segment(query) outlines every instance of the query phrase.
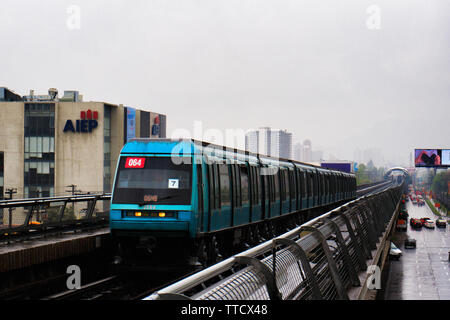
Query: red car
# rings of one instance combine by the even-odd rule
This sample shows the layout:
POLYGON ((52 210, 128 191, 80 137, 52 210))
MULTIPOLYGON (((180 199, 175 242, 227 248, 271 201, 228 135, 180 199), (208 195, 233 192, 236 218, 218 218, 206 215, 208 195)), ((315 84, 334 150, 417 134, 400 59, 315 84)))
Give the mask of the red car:
POLYGON ((422 228, 423 224, 421 220, 419 219, 412 218, 411 220, 410 218, 410 224, 412 228, 422 228))

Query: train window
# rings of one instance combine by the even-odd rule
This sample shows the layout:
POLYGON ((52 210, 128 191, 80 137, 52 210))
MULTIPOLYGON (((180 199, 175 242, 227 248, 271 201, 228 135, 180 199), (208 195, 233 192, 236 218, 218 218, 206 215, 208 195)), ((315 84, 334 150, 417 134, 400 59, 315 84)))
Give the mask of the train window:
POLYGON ((252 204, 255 205, 258 203, 258 198, 257 179, 257 174, 256 167, 252 166, 250 166, 250 172, 249 170, 250 175, 251 187, 251 196, 250 196, 252 204))
POLYGON ((289 170, 285 170, 284 173, 284 178, 285 194, 284 199, 287 199, 288 195, 290 198, 290 192, 291 190, 289 178, 289 170))
POLYGON ((249 184, 248 169, 247 165, 242 165, 240 166, 241 186, 242 198, 242 202, 244 205, 248 205, 249 203, 249 184))
POLYGON ((278 170, 277 174, 273 175, 272 174, 273 179, 274 191, 274 200, 276 201, 280 200, 280 170, 278 170))
POLYGON ((269 187, 269 191, 270 195, 269 196, 270 202, 275 202, 275 194, 274 179, 274 175, 268 175, 266 180, 268 183, 269 187))
POLYGON ((309 197, 312 193, 311 192, 311 183, 309 175, 310 174, 306 171, 304 174, 306 188, 307 194, 309 197))
POLYGON ((296 197, 296 186, 294 173, 292 170, 288 170, 288 179, 290 195, 291 199, 295 199, 296 197))
POLYGON ((285 171, 283 170, 279 170, 277 175, 278 176, 274 178, 277 179, 279 183, 280 195, 281 200, 285 200, 286 199, 285 186, 285 178, 284 180, 285 171))
POLYGON ((301 197, 305 197, 306 193, 306 180, 304 176, 304 172, 300 170, 298 171, 299 179, 300 191, 301 197))
POLYGON ((192 165, 186 164, 174 164, 169 157, 147 157, 141 168, 136 167, 132 168, 127 168, 127 157, 120 157, 113 201, 113 203, 128 203, 144 205, 147 204, 181 204, 185 205, 191 203, 192 189, 192 165), (149 198, 153 200, 146 200, 149 198))
POLYGON ((221 207, 226 206, 231 204, 230 189, 230 174, 229 170, 228 165, 224 164, 220 164, 219 167, 220 183, 220 187, 221 207))
POLYGON ((215 198, 214 196, 215 202, 215 208, 221 208, 221 199, 220 188, 219 169, 219 165, 217 164, 213 164, 214 174, 214 182, 215 198))
POLYGON ((289 169, 285 170, 284 169, 283 176, 283 182, 284 196, 284 200, 288 199, 289 196, 290 198, 290 193, 289 176, 289 169))
POLYGON ((327 184, 328 192, 331 193, 332 191, 332 177, 333 176, 329 175, 327 177, 327 184))
POLYGON ((203 230, 203 214, 204 202, 203 204, 204 199, 203 194, 204 190, 203 185, 203 181, 202 166, 201 164, 197 164, 197 170, 198 196, 198 209, 201 216, 201 225, 203 230))
POLYGON ((310 196, 314 196, 315 192, 315 186, 314 175, 311 171, 309 174, 309 183, 310 181, 309 186, 310 196))
POLYGON ((236 204, 239 208, 240 207, 242 206, 241 191, 241 183, 239 166, 237 165, 233 165, 234 169, 235 176, 236 194, 236 204))
MULTIPOLYGON (((255 203, 256 185, 255 174, 254 167, 250 165, 248 165, 247 168, 248 178, 247 176, 249 186, 248 195, 249 201, 253 204, 255 203)), ((242 195, 243 199, 243 203, 244 201, 244 195, 242 195)), ((242 193, 244 193, 244 191, 242 188, 242 193)), ((241 177, 243 173, 241 171, 241 177)))
POLYGON ((208 176, 208 180, 209 200, 209 205, 211 209, 215 209, 216 207, 215 199, 214 182, 214 178, 213 165, 207 165, 208 176))
POLYGON ((303 194, 306 198, 308 191, 308 179, 307 172, 305 171, 301 173, 302 184, 304 189, 303 190, 303 194))
POLYGON ((332 176, 330 175, 327 176, 328 185, 328 189, 329 193, 332 193, 332 176))
POLYGON ((323 173, 321 173, 319 174, 320 184, 320 191, 318 191, 322 194, 324 194, 326 192, 325 185, 325 177, 323 173))
POLYGON ((260 175, 261 168, 259 167, 257 168, 255 168, 256 176, 257 195, 257 203, 261 203, 262 199, 262 190, 261 177, 261 173, 260 175))
POLYGON ((231 165, 228 167, 229 171, 230 179, 230 183, 231 201, 232 205, 237 206, 236 201, 236 187, 235 174, 235 170, 234 165, 231 165))
POLYGON ((316 171, 314 175, 313 174, 315 188, 314 193, 317 197, 319 195, 320 189, 320 184, 319 175, 316 171))

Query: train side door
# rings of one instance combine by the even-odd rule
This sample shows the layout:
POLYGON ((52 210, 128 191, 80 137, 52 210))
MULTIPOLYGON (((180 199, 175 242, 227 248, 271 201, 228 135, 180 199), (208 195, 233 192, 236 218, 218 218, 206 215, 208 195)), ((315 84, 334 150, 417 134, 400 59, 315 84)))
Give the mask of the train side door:
POLYGON ((260 175, 259 175, 261 183, 262 191, 262 219, 266 219, 270 217, 271 215, 271 186, 269 177, 272 175, 268 175, 267 172, 268 171, 266 167, 263 167, 260 171, 260 175))
POLYGON ((197 177, 197 213, 196 218, 198 225, 197 224, 197 229, 203 231, 204 229, 205 222, 207 221, 207 217, 205 217, 204 212, 205 205, 204 200, 205 202, 204 190, 203 175, 202 168, 202 164, 198 164, 196 165, 197 177))
POLYGON ((208 213, 208 218, 206 223, 207 227, 205 231, 209 231, 216 230, 220 227, 220 211, 221 207, 220 188, 219 174, 218 169, 218 165, 214 163, 208 164, 207 168, 208 174, 208 188, 209 192, 208 194, 209 198, 208 213))
POLYGON ((230 225, 235 226, 239 225, 247 221, 242 221, 241 208, 242 208, 241 193, 240 171, 237 164, 230 164, 230 174, 232 185, 232 205, 231 220, 230 225))

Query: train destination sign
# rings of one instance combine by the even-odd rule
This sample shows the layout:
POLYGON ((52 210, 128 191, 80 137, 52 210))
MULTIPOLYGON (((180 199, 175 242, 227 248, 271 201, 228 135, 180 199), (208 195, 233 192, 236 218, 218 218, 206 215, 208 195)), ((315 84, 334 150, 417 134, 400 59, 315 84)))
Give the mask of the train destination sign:
POLYGON ((127 157, 125 164, 125 168, 144 168, 145 164, 145 158, 127 157))

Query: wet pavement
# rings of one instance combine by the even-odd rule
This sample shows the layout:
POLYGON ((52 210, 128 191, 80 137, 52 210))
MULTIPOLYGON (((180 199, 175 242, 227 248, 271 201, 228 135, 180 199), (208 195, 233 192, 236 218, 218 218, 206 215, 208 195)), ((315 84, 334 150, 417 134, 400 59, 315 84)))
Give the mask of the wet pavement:
POLYGON ((449 259, 450 243, 450 226, 443 228, 428 229, 424 227, 421 229, 412 229, 409 224, 409 219, 427 217, 435 221, 437 218, 426 204, 420 208, 408 201, 407 208, 409 215, 407 232, 396 232, 392 239, 394 243, 402 252, 402 256, 399 261, 391 261, 385 296, 385 300, 450 300, 450 263, 449 259), (413 238, 417 241, 417 249, 404 249, 404 240, 406 237, 413 238))

